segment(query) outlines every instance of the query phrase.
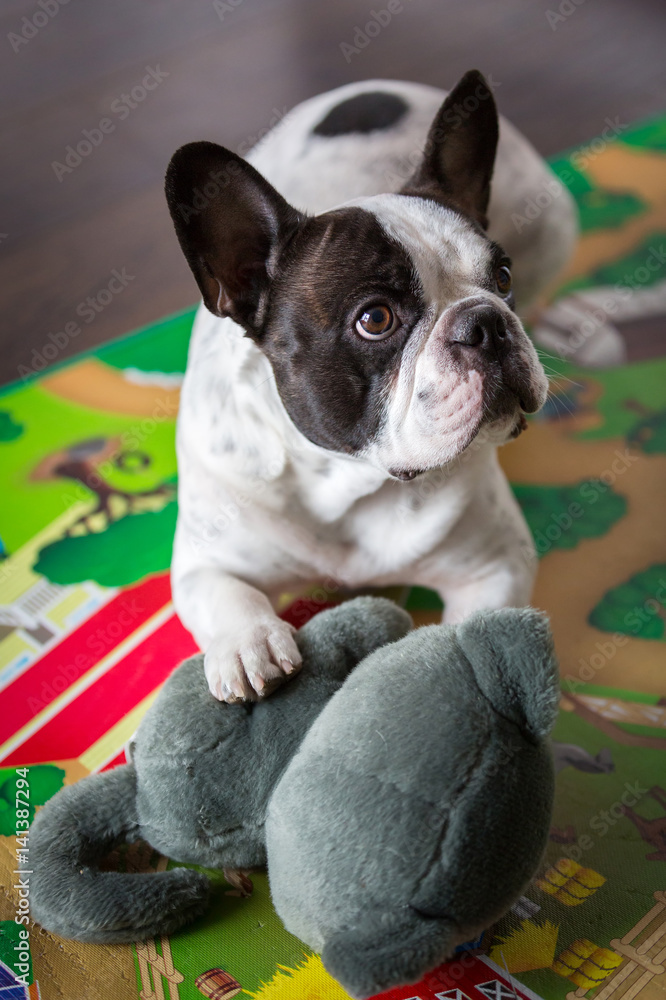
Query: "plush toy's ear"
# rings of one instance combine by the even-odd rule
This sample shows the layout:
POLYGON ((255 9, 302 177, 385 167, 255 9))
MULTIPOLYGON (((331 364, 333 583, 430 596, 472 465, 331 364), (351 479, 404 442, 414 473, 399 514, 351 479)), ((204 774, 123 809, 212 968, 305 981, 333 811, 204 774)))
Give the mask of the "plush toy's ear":
POLYGON ((499 132, 497 109, 489 85, 480 72, 473 70, 466 73, 447 97, 432 124, 427 138, 422 162, 400 193, 446 200, 483 227, 487 227, 486 215, 499 132))
POLYGON ((346 602, 318 614, 297 633, 297 642, 306 663, 316 665, 317 673, 324 673, 341 680, 362 660, 377 648, 401 639, 410 630, 413 624, 409 614, 388 599, 363 596, 346 602))
POLYGON ((550 732, 556 719, 559 697, 558 671, 548 619, 543 613, 531 608, 508 608, 503 610, 477 613, 458 626, 456 636, 458 642, 471 664, 479 687, 498 712, 518 725, 535 739, 543 738, 550 732))
POLYGON ((229 150, 210 142, 195 142, 181 147, 173 156, 166 174, 165 193, 180 245, 197 281, 207 308, 217 316, 230 316, 255 337, 259 334, 271 278, 271 270, 279 250, 287 241, 304 218, 247 162, 229 150))

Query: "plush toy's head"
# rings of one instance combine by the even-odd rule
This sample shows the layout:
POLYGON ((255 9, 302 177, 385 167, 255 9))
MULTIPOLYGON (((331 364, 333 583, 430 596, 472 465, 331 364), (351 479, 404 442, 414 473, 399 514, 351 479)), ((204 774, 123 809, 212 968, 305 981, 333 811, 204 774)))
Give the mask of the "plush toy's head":
POLYGON ((277 786, 270 803, 267 830, 269 873, 274 903, 287 928, 322 954, 324 964, 353 997, 364 997, 419 978, 450 955, 456 946, 490 924, 515 902, 539 864, 547 840, 553 795, 553 763, 545 739, 554 722, 558 698, 557 672, 546 618, 531 609, 509 609, 476 615, 461 625, 424 627, 366 657, 324 709, 277 786))

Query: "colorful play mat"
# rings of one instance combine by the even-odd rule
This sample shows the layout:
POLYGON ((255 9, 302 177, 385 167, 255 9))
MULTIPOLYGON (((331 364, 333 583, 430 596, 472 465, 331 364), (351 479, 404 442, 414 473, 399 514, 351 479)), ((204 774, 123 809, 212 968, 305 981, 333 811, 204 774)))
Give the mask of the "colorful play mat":
MULTIPOLYGON (((91 946, 58 939, 28 921, 16 884, 30 854, 20 818, 33 812, 64 784, 123 762, 123 746, 169 673, 196 645, 173 612, 168 572, 176 514, 175 420, 194 310, 186 311, 39 375, 27 374, 0 394, 0 997, 57 1000, 196 1000, 240 995, 262 1000, 341 1000, 347 995, 326 973, 319 959, 283 929, 271 906, 265 874, 213 875, 217 887, 209 914, 180 934, 132 946, 91 946), (30 804, 16 798, 27 779, 30 804)), ((611 370, 580 369, 555 357, 544 358, 553 382, 549 402, 522 436, 502 450, 501 459, 534 534, 540 562, 534 603, 551 615, 562 672, 561 714, 555 732, 557 798, 547 857, 522 899, 501 922, 421 983, 387 993, 396 1000, 509 1000, 520 997, 548 1000, 666 1000, 666 543, 663 518, 666 471, 666 359, 659 356, 611 370)), ((579 202, 583 230, 579 249, 558 293, 560 299, 612 290, 634 303, 626 338, 646 314, 658 322, 666 275, 666 119, 653 119, 607 140, 598 140, 553 162, 579 202)), ((129 871, 161 869, 171 863, 142 844, 112 855, 108 864, 129 871)), ((426 590, 395 592, 420 624, 438 620, 438 600, 426 590)), ((316 591, 295 608, 285 596, 285 614, 303 619, 332 598, 316 591)))

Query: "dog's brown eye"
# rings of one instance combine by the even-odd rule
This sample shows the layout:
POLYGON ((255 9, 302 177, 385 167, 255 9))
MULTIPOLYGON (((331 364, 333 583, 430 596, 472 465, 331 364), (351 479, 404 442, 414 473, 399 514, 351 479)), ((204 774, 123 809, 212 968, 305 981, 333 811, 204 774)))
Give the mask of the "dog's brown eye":
POLYGON ((379 340, 388 337, 397 328, 397 320, 392 310, 385 304, 368 307, 360 316, 356 323, 356 330, 363 337, 370 340, 379 340))
POLYGON ((495 273, 495 280, 498 291, 501 296, 507 296, 511 290, 512 286, 512 278, 510 270, 506 265, 498 267, 495 273))

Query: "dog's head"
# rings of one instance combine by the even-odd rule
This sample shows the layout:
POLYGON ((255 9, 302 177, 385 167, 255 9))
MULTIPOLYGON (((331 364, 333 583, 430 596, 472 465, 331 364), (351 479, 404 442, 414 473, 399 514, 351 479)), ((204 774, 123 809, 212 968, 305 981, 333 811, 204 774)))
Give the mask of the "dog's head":
POLYGON ((547 382, 535 351, 513 309, 510 260, 484 233, 498 134, 497 111, 490 89, 480 73, 468 72, 441 107, 431 127, 419 167, 401 192, 360 199, 311 218, 291 207, 253 167, 232 152, 209 142, 192 143, 175 152, 167 173, 166 193, 179 241, 210 311, 236 320, 270 360, 283 404, 296 426, 311 441, 327 449, 365 457, 399 479, 411 479, 421 471, 441 466, 462 453, 484 428, 484 438, 501 443, 521 432, 525 413, 538 410, 546 398, 547 382))

